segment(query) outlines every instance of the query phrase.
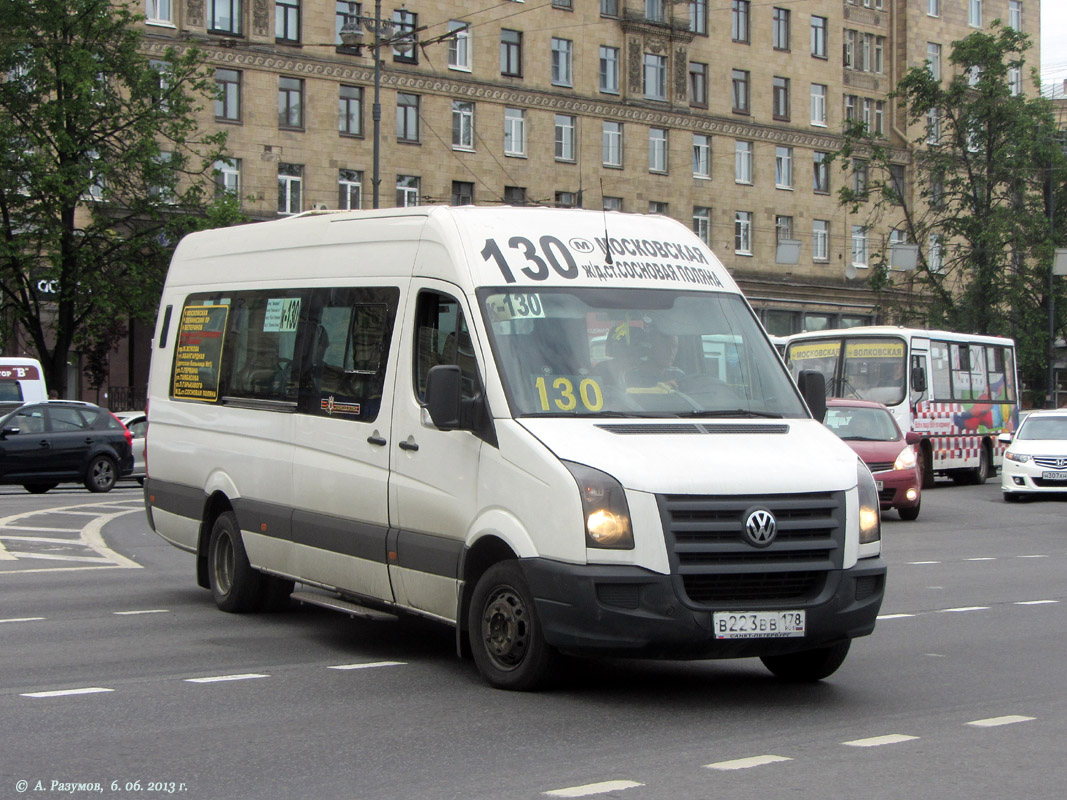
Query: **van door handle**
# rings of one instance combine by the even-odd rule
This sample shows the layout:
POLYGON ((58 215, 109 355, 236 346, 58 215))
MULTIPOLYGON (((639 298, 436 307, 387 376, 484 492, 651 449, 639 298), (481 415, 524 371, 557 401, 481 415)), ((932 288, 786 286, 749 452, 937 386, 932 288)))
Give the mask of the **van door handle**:
POLYGON ((48 440, 46 439, 47 440, 42 440, 38 443, 41 448, 49 448, 50 444, 48 440))
POLYGON ((373 445, 378 446, 384 446, 387 444, 387 440, 379 435, 376 432, 367 438, 367 442, 373 445))
POLYGON ((416 451, 420 448, 414 440, 410 435, 408 439, 400 442, 399 445, 400 448, 409 451, 416 451))

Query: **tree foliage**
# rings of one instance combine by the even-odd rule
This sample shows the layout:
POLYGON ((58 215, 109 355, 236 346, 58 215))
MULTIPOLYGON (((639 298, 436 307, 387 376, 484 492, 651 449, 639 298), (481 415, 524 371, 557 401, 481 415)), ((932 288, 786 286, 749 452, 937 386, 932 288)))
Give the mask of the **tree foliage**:
MULTIPOLYGON (((881 222, 903 233, 909 242, 918 244, 918 269, 900 281, 890 278, 888 246, 877 253, 870 281, 876 290, 905 287, 904 299, 895 311, 900 320, 963 332, 1010 336, 1016 340, 1022 374, 1032 387, 1045 386, 1048 348, 1048 278, 1053 247, 1049 221, 1048 186, 1062 188, 1065 163, 1050 102, 1018 91, 1026 71, 1025 53, 1030 47, 1028 36, 995 22, 989 32, 975 32, 953 44, 949 60, 956 74, 938 81, 928 67, 910 69, 889 97, 898 102, 911 130, 921 130, 907 150, 894 148, 856 122, 847 125, 842 148, 833 156, 847 173, 866 166, 868 178, 865 188, 852 182, 839 192, 840 202, 856 212, 866 207, 869 226, 881 222)), ((1058 329, 1062 337, 1067 314, 1058 314, 1058 329)), ((1061 287, 1056 309, 1066 310, 1061 287)))
POLYGON ((130 319, 152 320, 173 245, 189 230, 235 222, 240 212, 232 198, 214 199, 213 164, 224 155, 225 134, 202 135, 196 125, 196 114, 216 93, 213 79, 197 49, 169 49, 158 61, 147 58, 133 5, 105 0, 0 0, 4 29, 0 37, 0 279, 5 307, 36 348, 52 388, 65 392, 67 359, 73 347, 89 352, 107 346, 130 319))

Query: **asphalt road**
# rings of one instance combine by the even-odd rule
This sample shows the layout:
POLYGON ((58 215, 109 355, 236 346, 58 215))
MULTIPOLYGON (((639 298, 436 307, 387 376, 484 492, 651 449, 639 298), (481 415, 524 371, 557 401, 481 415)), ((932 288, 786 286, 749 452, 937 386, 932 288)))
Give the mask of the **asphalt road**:
POLYGON ((1067 770, 1067 588, 1067 500, 1006 505, 994 480, 984 487, 939 486, 926 494, 918 522, 901 522, 893 511, 882 517, 890 586, 875 635, 856 642, 844 667, 821 685, 781 685, 755 660, 724 662, 590 662, 577 665, 558 690, 534 695, 498 692, 483 685, 472 663, 456 659, 451 630, 426 622, 372 623, 305 606, 274 614, 235 616, 216 611, 208 592, 196 587, 192 559, 149 532, 135 487, 94 496, 74 486, 37 497, 8 486, 0 492, 0 799, 49 794, 159 797, 388 799, 606 797, 628 800, 730 798, 1061 798, 1067 770))

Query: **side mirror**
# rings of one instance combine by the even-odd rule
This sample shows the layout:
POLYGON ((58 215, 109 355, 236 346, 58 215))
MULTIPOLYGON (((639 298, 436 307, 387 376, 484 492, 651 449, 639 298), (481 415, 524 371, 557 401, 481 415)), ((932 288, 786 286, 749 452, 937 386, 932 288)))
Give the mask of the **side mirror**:
POLYGON ((1013 433, 1002 433, 998 435, 998 441, 1004 444, 1010 444, 1013 439, 1013 433))
POLYGON ((814 370, 802 370, 797 380, 798 387, 814 418, 820 422, 824 421, 826 414, 826 386, 824 374, 814 370))
POLYGON ((905 440, 906 444, 911 445, 915 445, 919 444, 922 440, 922 434, 915 431, 909 431, 905 433, 905 440))
POLYGON ((462 396, 461 371, 459 365, 439 365, 431 368, 427 376, 424 406, 427 410, 435 426, 442 430, 453 430, 460 427, 462 396))
POLYGON ((10 435, 17 435, 21 433, 21 429, 16 426, 11 426, 5 427, 0 432, 0 439, 6 439, 10 435))
POLYGON ((911 389, 917 393, 924 393, 927 389, 926 373, 924 369, 920 368, 917 368, 913 370, 911 377, 911 389))

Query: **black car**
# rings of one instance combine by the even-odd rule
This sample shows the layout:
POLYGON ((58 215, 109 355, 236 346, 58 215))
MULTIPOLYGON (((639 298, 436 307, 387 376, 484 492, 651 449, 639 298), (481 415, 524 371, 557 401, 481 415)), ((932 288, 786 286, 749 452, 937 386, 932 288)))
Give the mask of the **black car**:
POLYGON ((45 493, 61 482, 82 482, 90 492, 109 492, 120 477, 128 475, 133 470, 132 436, 122 423, 106 409, 85 402, 53 400, 24 405, 0 418, 0 484, 20 484, 30 493, 45 493))

